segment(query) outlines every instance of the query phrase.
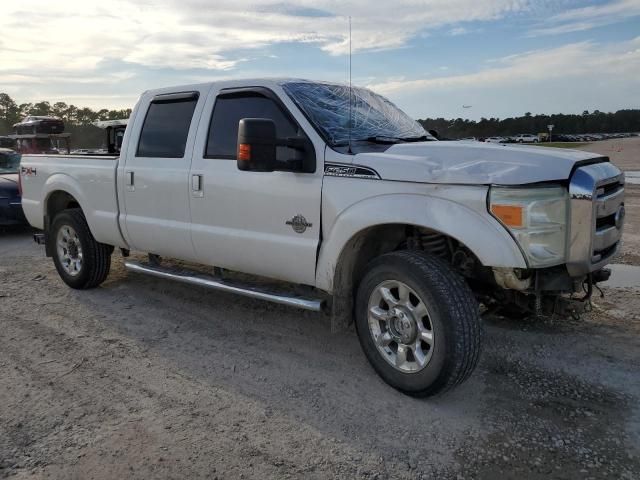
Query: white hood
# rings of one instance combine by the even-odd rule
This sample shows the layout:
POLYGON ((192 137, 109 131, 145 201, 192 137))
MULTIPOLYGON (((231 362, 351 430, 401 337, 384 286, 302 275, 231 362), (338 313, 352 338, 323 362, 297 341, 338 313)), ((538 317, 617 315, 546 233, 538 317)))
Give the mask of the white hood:
POLYGON ((493 144, 460 141, 454 142, 427 142, 396 144, 382 153, 361 153, 354 156, 353 163, 375 169, 382 179, 389 180, 419 182, 426 183, 519 185, 568 179, 574 166, 578 163, 600 158, 605 159, 600 155, 583 151, 540 147, 493 144))

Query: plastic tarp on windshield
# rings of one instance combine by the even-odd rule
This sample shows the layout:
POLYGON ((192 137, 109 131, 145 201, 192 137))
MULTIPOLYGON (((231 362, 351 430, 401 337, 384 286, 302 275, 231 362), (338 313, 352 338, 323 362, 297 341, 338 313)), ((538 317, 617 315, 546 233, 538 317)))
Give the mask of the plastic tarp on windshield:
POLYGON ((299 80, 285 82, 281 85, 285 91, 316 127, 320 129, 328 142, 334 146, 347 144, 349 140, 349 120, 350 114, 352 119, 351 140, 356 141, 372 137, 395 138, 414 138, 428 135, 420 125, 387 99, 364 88, 354 88, 344 85, 299 80), (351 98, 351 114, 349 106, 351 98))

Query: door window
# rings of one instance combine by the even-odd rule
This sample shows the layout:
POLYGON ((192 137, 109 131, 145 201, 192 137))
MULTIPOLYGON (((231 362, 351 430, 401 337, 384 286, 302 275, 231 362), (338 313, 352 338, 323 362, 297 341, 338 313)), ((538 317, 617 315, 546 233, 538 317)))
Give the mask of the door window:
POLYGON ((184 156, 188 134, 197 100, 196 94, 173 100, 155 100, 151 102, 141 132, 136 157, 142 157, 182 158, 184 156))
MULTIPOLYGON (((239 121, 244 118, 266 118, 275 121, 276 135, 280 138, 298 136, 298 127, 287 115, 276 102, 257 93, 220 95, 217 99, 213 111, 208 134, 205 158, 236 159, 237 139, 239 121)), ((284 147, 277 147, 277 160, 284 161, 291 157, 291 149, 284 147)))

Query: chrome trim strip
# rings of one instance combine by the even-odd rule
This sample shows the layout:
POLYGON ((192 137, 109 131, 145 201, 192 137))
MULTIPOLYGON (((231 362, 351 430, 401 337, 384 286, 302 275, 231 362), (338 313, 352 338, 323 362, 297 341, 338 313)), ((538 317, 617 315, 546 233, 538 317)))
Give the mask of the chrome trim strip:
POLYGON ((598 198, 596 206, 596 213, 599 218, 608 216, 616 213, 620 206, 624 198, 624 189, 622 186, 619 190, 606 196, 598 198))
POLYGON ((602 251, 616 243, 620 239, 621 235, 621 231, 616 228, 614 225, 605 229, 597 230, 594 237, 593 247, 594 251, 602 251))
POLYGON ((613 227, 614 233, 603 229, 602 233, 596 232, 596 219, 608 216, 598 213, 602 211, 616 213, 624 201, 624 174, 614 165, 608 162, 603 162, 584 166, 577 169, 572 176, 569 186, 570 203, 569 226, 569 234, 567 246, 567 270, 572 277, 580 277, 598 269, 605 265, 608 261, 619 248, 619 242, 612 251, 604 259, 599 255, 594 256, 595 250, 603 250, 615 244, 622 236, 622 228, 613 227), (598 198, 598 189, 613 183, 620 183, 620 189, 612 194, 598 198))
POLYGON ((593 203, 593 196, 595 192, 595 183, 593 177, 584 169, 579 169, 574 173, 569 186, 570 205, 569 224, 569 234, 567 246, 567 270, 571 276, 577 277, 588 273, 591 261, 592 243, 592 233, 594 228, 593 203))
POLYGON ((147 274, 155 277, 173 280, 188 284, 201 286, 212 289, 237 294, 248 297, 317 312, 321 311, 323 306, 324 301, 320 299, 309 299, 300 297, 290 296, 272 293, 255 287, 244 286, 194 272, 180 272, 161 267, 152 266, 133 261, 125 261, 124 265, 127 270, 137 273, 147 274))

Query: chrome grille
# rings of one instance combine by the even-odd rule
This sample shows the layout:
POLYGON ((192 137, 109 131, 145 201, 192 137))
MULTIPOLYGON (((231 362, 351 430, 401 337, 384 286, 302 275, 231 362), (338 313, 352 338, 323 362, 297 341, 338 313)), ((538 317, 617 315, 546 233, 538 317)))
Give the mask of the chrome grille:
POLYGON ((617 252, 622 237, 624 213, 624 174, 609 161, 578 168, 573 175, 569 186, 570 204, 569 239, 567 257, 567 269, 572 276, 580 276, 599 269, 617 252))

